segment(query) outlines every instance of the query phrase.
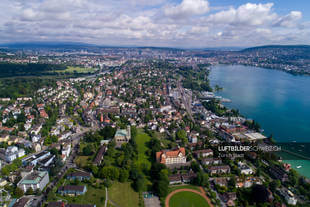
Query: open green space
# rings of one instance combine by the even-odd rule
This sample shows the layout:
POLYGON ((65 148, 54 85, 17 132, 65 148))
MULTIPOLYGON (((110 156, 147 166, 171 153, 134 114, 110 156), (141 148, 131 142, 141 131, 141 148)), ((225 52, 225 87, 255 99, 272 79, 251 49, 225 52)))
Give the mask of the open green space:
POLYGON ((128 182, 124 183, 115 182, 108 190, 108 195, 109 199, 120 207, 135 207, 139 206, 139 197, 138 193, 133 190, 131 186, 131 183, 128 182))
POLYGON ((89 73, 94 72, 98 69, 94 68, 87 68, 72 66, 68 66, 67 68, 63 70, 58 70, 53 72, 64 73, 89 73))
POLYGON ((140 167, 143 163, 144 164, 150 169, 151 165, 151 161, 150 163, 149 158, 146 153, 148 149, 147 145, 146 145, 151 139, 149 135, 145 133, 140 130, 139 129, 136 138, 136 140, 138 152, 138 159, 137 163, 140 167))
POLYGON ((77 156, 77 158, 75 160, 76 165, 82 168, 88 165, 89 164, 91 164, 91 156, 77 156))
POLYGON ((188 192, 184 191, 186 192, 180 192, 172 196, 169 202, 169 207, 209 207, 208 203, 206 202, 204 198, 197 194, 192 192, 188 192))

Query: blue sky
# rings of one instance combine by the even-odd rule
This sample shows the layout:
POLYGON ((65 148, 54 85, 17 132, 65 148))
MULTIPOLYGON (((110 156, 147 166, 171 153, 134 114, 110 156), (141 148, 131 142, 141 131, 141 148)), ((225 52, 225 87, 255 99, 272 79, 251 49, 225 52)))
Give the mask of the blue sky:
POLYGON ((60 0, 0 0, 0 43, 56 41, 63 42, 82 42, 103 45, 126 46, 158 46, 192 48, 237 46, 244 47, 271 44, 310 44, 310 16, 309 12, 310 6, 309 2, 305 0, 272 0, 268 1, 238 0, 60 0))

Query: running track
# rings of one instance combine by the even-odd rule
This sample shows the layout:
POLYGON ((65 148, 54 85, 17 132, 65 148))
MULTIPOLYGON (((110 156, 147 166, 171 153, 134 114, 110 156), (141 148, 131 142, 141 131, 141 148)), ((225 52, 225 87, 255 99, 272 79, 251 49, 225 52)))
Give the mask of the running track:
POLYGON ((195 190, 191 189, 185 189, 187 188, 182 189, 178 189, 170 193, 166 198, 165 203, 165 207, 169 207, 169 202, 171 197, 177 193, 186 191, 191 192, 198 194, 204 198, 206 200, 210 207, 214 207, 213 206, 210 200, 205 194, 204 188, 200 187, 200 191, 195 190))

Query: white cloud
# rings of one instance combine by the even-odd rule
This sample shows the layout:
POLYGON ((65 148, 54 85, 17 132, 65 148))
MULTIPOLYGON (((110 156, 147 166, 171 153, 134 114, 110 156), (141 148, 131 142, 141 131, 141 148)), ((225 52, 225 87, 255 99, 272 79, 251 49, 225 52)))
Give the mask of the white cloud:
POLYGON ((248 3, 238 7, 237 9, 233 8, 231 8, 228 10, 221 11, 217 13, 210 15, 207 19, 208 21, 212 23, 227 24, 237 25, 252 26, 257 26, 265 24, 268 24, 273 21, 277 18, 277 14, 272 11, 272 9, 273 3, 260 4, 256 4, 248 3))
POLYGON ((279 20, 274 24, 277 26, 289 27, 293 27, 297 25, 297 23, 302 17, 302 13, 299 11, 291 11, 289 14, 279 18, 279 20))
POLYGON ((204 0, 183 0, 179 5, 173 6, 167 6, 164 11, 165 14, 173 18, 186 18, 190 16, 199 15, 201 15, 207 13, 209 10, 209 5, 208 1, 204 0))
POLYGON ((294 11, 284 15, 279 15, 273 8, 273 3, 261 4, 246 3, 237 7, 218 7, 214 10, 207 0, 184 0, 176 5, 164 0, 149 1, 145 0, 31 0, 0 0, 0 42, 13 42, 45 40, 50 41, 75 41, 106 45, 140 45, 161 46, 194 47, 246 45, 280 43, 289 40, 301 44, 309 44, 309 22, 302 22, 302 12, 294 11), (209 10, 214 13, 208 15, 209 10))

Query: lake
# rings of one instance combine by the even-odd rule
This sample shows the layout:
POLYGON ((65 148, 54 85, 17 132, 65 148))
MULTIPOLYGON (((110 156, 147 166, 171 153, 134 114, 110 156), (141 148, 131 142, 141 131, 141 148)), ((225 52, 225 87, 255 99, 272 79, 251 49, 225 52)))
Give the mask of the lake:
MULTIPOLYGON (((258 121, 264 130, 265 135, 273 134, 273 137, 279 142, 289 142, 293 141, 300 142, 310 142, 310 76, 294 75, 281 71, 247 66, 235 65, 220 65, 212 67, 210 75, 211 86, 219 85, 224 89, 216 94, 231 99, 232 103, 225 103, 224 105, 230 108, 239 109, 240 113, 249 118, 258 121)), ((289 161, 296 170, 296 166, 301 165, 303 167, 297 170, 304 175, 310 178, 310 161, 300 160, 295 161, 291 160, 289 161)))

